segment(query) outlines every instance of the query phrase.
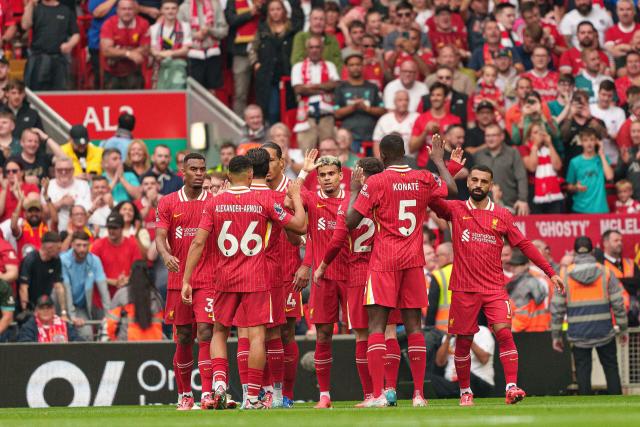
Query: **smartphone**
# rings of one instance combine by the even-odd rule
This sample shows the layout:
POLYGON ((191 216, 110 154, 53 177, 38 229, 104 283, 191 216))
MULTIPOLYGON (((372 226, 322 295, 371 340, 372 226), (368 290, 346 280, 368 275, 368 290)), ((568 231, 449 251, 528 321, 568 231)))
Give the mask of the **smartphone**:
POLYGON ((407 31, 403 32, 402 31, 401 35, 403 38, 408 39, 409 39, 409 32, 405 32, 407 31))

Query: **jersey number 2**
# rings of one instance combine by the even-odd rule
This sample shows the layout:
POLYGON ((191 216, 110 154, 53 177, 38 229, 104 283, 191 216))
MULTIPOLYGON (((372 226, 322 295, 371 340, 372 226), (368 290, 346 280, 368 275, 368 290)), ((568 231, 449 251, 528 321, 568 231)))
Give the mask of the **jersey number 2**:
POLYGON ((254 232, 258 224, 258 221, 251 221, 240 241, 228 231, 233 221, 225 221, 223 225, 217 240, 218 247, 222 254, 228 257, 234 256, 238 252, 239 248, 245 256, 255 256, 261 251, 263 244, 262 237, 254 232), (251 250, 249 246, 249 242, 255 242, 254 246, 251 250), (229 246, 227 249, 227 242, 229 246))
POLYGON ((408 236, 412 234, 416 227, 417 222, 415 214, 411 212, 406 211, 406 207, 415 207, 417 204, 416 200, 399 200, 399 211, 398 218, 400 221, 407 220, 411 223, 408 228, 403 226, 398 228, 401 234, 408 236))
POLYGON ((368 228, 365 233, 355 239, 353 251, 354 253, 371 252, 371 245, 364 245, 362 244, 373 236, 375 231, 374 224, 372 220, 368 218, 363 218, 359 224, 355 229, 360 229, 366 227, 368 228))

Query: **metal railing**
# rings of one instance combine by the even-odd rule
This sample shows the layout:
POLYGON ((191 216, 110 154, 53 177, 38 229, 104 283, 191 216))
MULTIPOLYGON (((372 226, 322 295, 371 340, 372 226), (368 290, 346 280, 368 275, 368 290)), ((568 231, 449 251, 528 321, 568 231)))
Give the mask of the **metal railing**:
POLYGON ((621 377, 621 381, 625 394, 640 394, 640 328, 631 328, 629 331, 629 342, 625 345, 621 345, 618 339, 618 355, 621 377))
POLYGON ((68 139, 71 126, 65 119, 42 100, 34 92, 27 88, 26 89, 26 97, 32 107, 37 110, 42 120, 45 132, 55 141, 61 144, 65 143, 68 139))

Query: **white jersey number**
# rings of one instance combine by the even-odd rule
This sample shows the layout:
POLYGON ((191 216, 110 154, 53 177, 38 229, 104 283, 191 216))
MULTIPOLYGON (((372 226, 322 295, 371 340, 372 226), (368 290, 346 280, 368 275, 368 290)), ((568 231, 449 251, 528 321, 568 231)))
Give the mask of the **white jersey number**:
POLYGON ((399 205, 399 213, 398 217, 400 221, 407 220, 411 223, 409 227, 402 227, 398 228, 401 234, 408 236, 412 234, 416 227, 417 222, 415 214, 414 214, 405 210, 408 207, 415 207, 417 204, 416 200, 400 200, 399 205))
POLYGON ((217 240, 218 247, 222 254, 228 257, 234 256, 238 251, 239 248, 245 256, 255 256, 261 251, 263 244, 262 236, 254 233, 259 221, 252 221, 242 237, 239 243, 237 238, 233 235, 229 233, 229 229, 233 221, 225 221, 217 240), (249 246, 250 242, 255 242, 252 249, 249 246), (227 243, 229 247, 227 249, 227 243))
POLYGON ((374 224, 372 220, 368 218, 363 218, 359 224, 356 229, 367 227, 367 231, 355 240, 354 245, 353 252, 356 253, 371 252, 371 245, 363 245, 363 241, 364 242, 369 239, 373 236, 375 231, 374 224))

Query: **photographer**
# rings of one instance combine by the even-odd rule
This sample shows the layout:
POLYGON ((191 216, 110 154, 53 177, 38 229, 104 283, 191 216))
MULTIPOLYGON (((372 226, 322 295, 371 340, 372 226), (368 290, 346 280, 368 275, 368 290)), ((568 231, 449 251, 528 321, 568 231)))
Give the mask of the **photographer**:
POLYGON ((517 123, 513 123, 510 130, 511 136, 511 144, 515 146, 522 146, 528 142, 526 137, 529 133, 529 129, 532 123, 541 123, 544 127, 544 131, 550 136, 554 147, 561 157, 564 153, 564 148, 561 140, 559 127, 553 118, 549 118, 542 113, 542 108, 543 104, 540 95, 536 92, 532 92, 528 94, 522 107, 522 114, 520 119, 517 123))

